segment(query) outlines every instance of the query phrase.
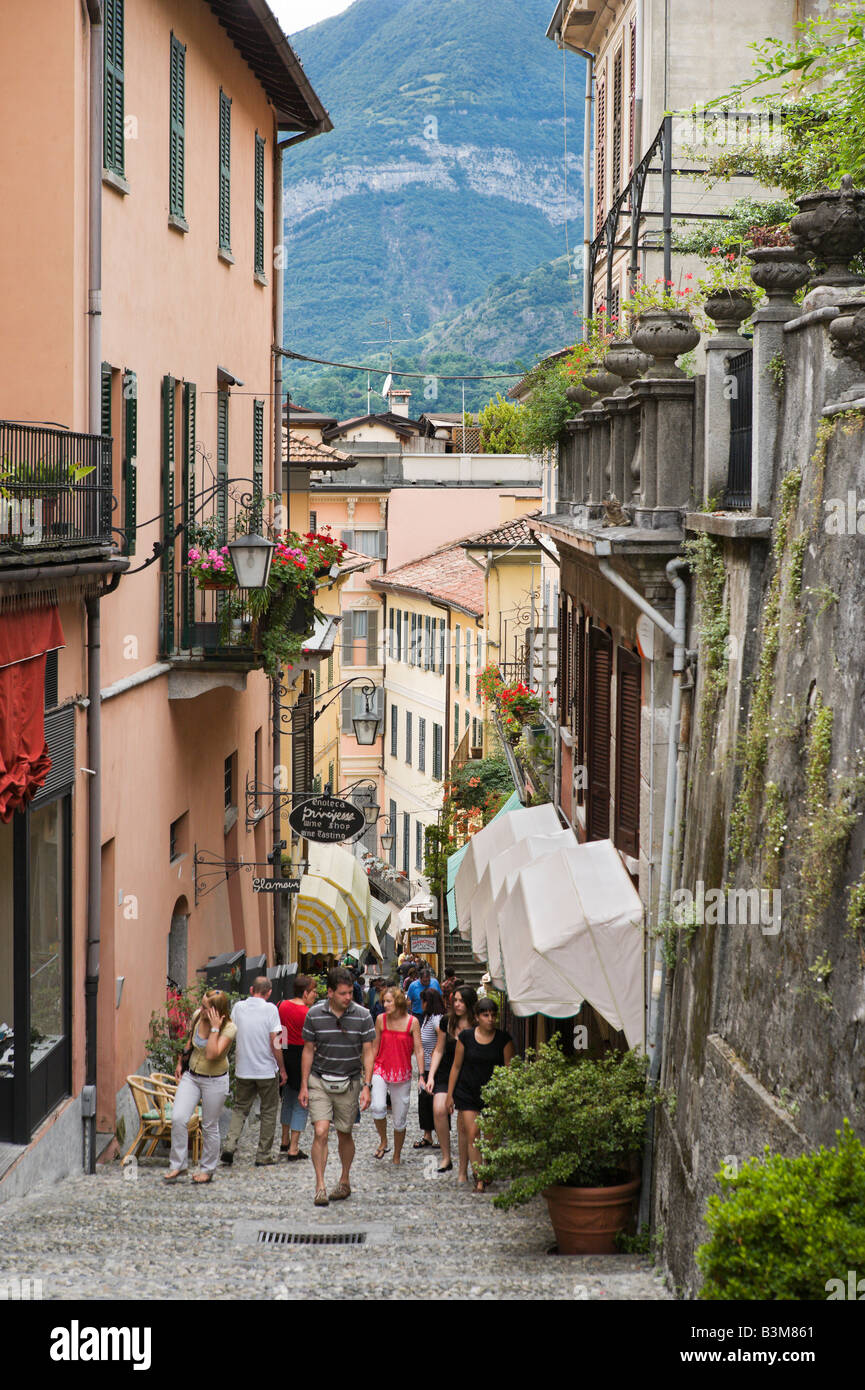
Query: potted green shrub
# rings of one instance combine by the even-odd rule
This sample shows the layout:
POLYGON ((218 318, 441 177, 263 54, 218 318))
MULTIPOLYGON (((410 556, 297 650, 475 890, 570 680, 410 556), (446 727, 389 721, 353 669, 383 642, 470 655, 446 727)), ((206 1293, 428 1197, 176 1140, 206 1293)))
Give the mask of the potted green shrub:
POLYGON ((709 1197, 705 1219, 712 1238, 697 1251, 697 1263, 705 1278, 699 1297, 710 1301, 791 1300, 812 1301, 862 1296, 848 1291, 848 1271, 865 1272, 865 1148, 845 1118, 836 1146, 790 1158, 766 1150, 764 1159, 751 1158, 734 1174, 722 1172, 717 1175, 721 1193, 709 1197))
POLYGON ((494 1199, 494 1204, 505 1209, 520 1205, 541 1192, 547 1202, 560 1253, 615 1253, 615 1235, 628 1226, 641 1178, 634 1175, 643 1140, 646 1119, 654 1099, 646 1087, 647 1060, 635 1052, 612 1053, 600 1059, 566 1057, 557 1038, 496 1072, 484 1089, 480 1147, 484 1162, 480 1175, 486 1181, 507 1179, 510 1187, 494 1199))

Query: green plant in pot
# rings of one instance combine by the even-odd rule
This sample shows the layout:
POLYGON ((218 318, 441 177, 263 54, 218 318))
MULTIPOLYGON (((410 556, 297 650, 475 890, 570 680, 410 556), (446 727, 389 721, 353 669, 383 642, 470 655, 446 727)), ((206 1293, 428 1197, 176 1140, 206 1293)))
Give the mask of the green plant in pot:
POLYGON ((644 1137, 645 1122, 655 1098, 646 1087, 647 1059, 634 1052, 612 1053, 600 1059, 566 1057, 557 1038, 496 1072, 484 1089, 480 1147, 484 1162, 480 1176, 486 1181, 507 1179, 510 1187, 494 1199, 494 1204, 505 1209, 526 1203, 540 1192, 546 1198, 560 1253, 615 1253, 615 1235, 629 1224, 641 1179, 633 1174, 644 1137))

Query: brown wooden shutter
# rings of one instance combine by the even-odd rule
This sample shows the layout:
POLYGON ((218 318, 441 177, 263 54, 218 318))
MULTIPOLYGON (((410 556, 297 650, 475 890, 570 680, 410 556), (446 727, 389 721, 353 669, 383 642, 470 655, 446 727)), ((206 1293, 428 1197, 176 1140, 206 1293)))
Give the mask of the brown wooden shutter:
POLYGON ((294 800, 311 795, 314 757, 313 752, 313 692, 304 692, 299 697, 295 706, 292 721, 292 794, 294 800))
POLYGON ((604 221, 606 194, 606 78, 597 82, 596 97, 596 137, 595 218, 595 230, 596 234, 600 231, 604 221))
POLYGON ((568 722, 568 690, 566 660, 566 642, 568 599, 564 593, 560 593, 557 630, 557 677, 558 721, 560 726, 567 726, 568 722))
POLYGON ((638 656, 624 648, 618 648, 618 685, 616 751, 616 816, 615 843, 621 851, 636 858, 639 850, 640 771, 640 721, 642 664, 638 656))
POLYGON ((603 629, 592 625, 589 637, 589 663, 587 697, 588 712, 587 745, 587 833, 589 839, 609 839, 610 821, 610 745, 611 735, 610 702, 612 651, 611 636, 603 629))
MULTIPOLYGON (((575 754, 575 762, 578 767, 584 767, 586 752, 586 733, 585 722, 586 700, 586 632, 585 617, 581 609, 578 608, 575 622, 573 664, 574 663, 572 718, 571 727, 576 739, 575 754)), ((581 778, 578 790, 578 803, 582 805, 585 799, 585 794, 581 778)))

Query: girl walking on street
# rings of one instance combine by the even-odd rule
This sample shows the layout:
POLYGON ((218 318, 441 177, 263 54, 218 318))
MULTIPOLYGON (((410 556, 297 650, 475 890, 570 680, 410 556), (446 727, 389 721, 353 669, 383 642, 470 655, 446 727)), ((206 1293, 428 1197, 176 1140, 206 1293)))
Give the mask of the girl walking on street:
POLYGON ((387 1099, 390 1095, 394 1131, 394 1164, 399 1164, 404 1141, 412 1082, 412 1054, 417 1061, 419 1077, 423 1076, 424 1062, 419 1023, 407 1010, 406 996, 399 987, 392 986, 385 991, 383 1001, 385 1012, 375 1022, 377 1041, 373 1072, 371 1110, 380 1141, 375 1157, 380 1160, 388 1152, 387 1135, 387 1099))
MULTIPOLYGON (((420 1030, 424 1056, 423 1082, 426 1083, 432 1056, 437 1040, 439 1023, 446 1010, 441 994, 431 987, 422 991, 420 998, 423 1009, 420 1025, 420 1030)), ((423 1085, 418 1094, 418 1120, 423 1136, 412 1146, 416 1149, 439 1147, 433 1143, 432 1132, 434 1125, 434 1108, 432 1096, 423 1085)))
MULTIPOLYGON (((435 1128, 441 1149, 441 1161, 437 1172, 444 1173, 452 1170, 450 1130, 450 1117, 447 1104, 447 1096, 450 1074, 460 1032, 475 1025, 475 1009, 478 993, 470 986, 459 985, 453 992, 448 1013, 439 1023, 436 1045, 430 1063, 425 1090, 432 1096, 435 1128)), ((467 1182, 468 1155, 462 1131, 458 1126, 459 1163, 458 1182, 467 1182)))
MULTIPOLYGON (((447 1101, 448 1114, 458 1110, 458 1126, 462 1129, 472 1168, 475 1194, 484 1192, 486 1184, 476 1177, 482 1159, 477 1146, 478 1134, 477 1116, 483 1108, 481 1093, 483 1087, 491 1078, 497 1066, 509 1066, 515 1054, 515 1048, 509 1033, 497 1027, 498 1005, 492 999, 480 998, 476 1007, 476 1026, 462 1031, 458 1038, 448 1086, 447 1101)), ((461 1140, 461 1164, 463 1145, 461 1140)))
POLYGON ((219 1121, 229 1090, 229 1073, 228 1052, 238 1032, 229 1017, 229 1001, 224 991, 210 990, 203 995, 200 1009, 194 1013, 191 1023, 191 1040, 188 1048, 190 1068, 183 1073, 180 1059, 175 1070, 178 1084, 173 1106, 170 1165, 164 1181, 175 1182, 188 1171, 188 1125, 197 1105, 201 1102, 203 1147, 200 1171, 192 1180, 197 1183, 209 1183, 219 1160, 220 1142, 219 1121))

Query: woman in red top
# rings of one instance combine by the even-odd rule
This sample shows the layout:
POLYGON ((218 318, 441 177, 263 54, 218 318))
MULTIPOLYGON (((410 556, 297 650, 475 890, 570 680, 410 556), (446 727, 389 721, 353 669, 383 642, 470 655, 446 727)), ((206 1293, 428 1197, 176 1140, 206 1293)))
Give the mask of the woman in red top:
POLYGON ((309 1156, 299 1149, 300 1134, 306 1127, 308 1111, 300 1105, 298 1098, 301 1082, 300 1062, 304 1044, 302 1026, 309 1008, 316 1002, 317 992, 315 981, 305 975, 297 975, 294 982, 292 999, 282 1001, 277 1008, 283 1028, 282 1042, 283 1056, 287 1079, 282 1098, 282 1137, 280 1152, 291 1162, 305 1159, 309 1156))
POLYGON ((412 1081, 412 1054, 417 1062, 419 1085, 423 1087, 424 1059, 419 1020, 407 1012, 407 997, 400 988, 394 986, 387 989, 383 997, 384 1013, 376 1019, 377 1047, 373 1072, 371 1110, 380 1141, 375 1157, 380 1160, 388 1150, 386 1110, 388 1093, 390 1095, 394 1129, 394 1163, 399 1165, 405 1136, 412 1081))

